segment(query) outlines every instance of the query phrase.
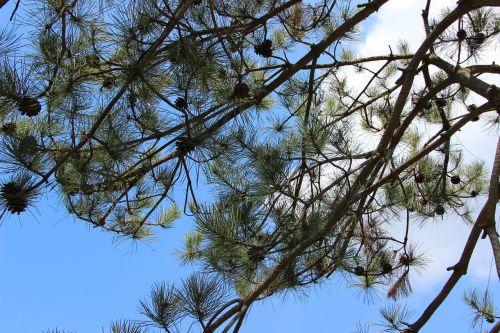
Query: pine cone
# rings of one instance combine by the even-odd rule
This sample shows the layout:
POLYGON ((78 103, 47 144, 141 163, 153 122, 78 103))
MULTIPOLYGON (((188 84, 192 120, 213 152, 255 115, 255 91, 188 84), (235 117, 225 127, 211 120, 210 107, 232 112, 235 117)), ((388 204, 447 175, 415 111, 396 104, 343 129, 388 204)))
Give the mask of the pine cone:
POLYGON ((100 59, 98 55, 96 54, 87 54, 85 57, 86 64, 90 67, 93 68, 99 68, 100 64, 100 59))
POLYGON ((110 89, 114 87, 116 85, 116 81, 114 77, 106 77, 102 82, 102 88, 105 89, 110 89))
POLYGON ((234 87, 231 97, 242 98, 246 98, 250 97, 248 85, 242 82, 238 82, 234 87))
POLYGON ((435 209, 435 213, 438 215, 443 215, 445 212, 445 210, 443 206, 441 205, 437 205, 435 209))
POLYGON ((41 110, 41 105, 39 101, 36 98, 30 97, 25 96, 25 97, 20 98, 17 103, 18 103, 18 108, 21 114, 26 116, 31 117, 35 116, 39 114, 41 110))
POLYGON ((265 253, 263 247, 253 246, 247 250, 247 254, 249 258, 252 262, 260 262, 264 260, 265 258, 265 253))
POLYGON ((442 108, 446 106, 447 102, 445 99, 436 99, 435 102, 436 106, 440 108, 442 108))
POLYGON ((418 183, 423 183, 425 181, 425 177, 422 173, 418 173, 414 178, 415 178, 415 182, 418 183))
POLYGON ((3 184, 0 190, 0 194, 2 202, 3 201, 6 208, 11 214, 19 214, 27 209, 29 202, 28 198, 24 189, 21 185, 13 181, 3 184))
POLYGON ((392 272, 393 269, 392 264, 388 263, 389 262, 384 262, 382 265, 382 272, 383 274, 387 274, 391 272, 392 272))
POLYGON ((464 40, 467 36, 467 32, 463 29, 461 29, 457 31, 457 37, 460 41, 464 40))
POLYGON ((9 134, 10 135, 15 133, 17 128, 17 127, 16 123, 12 122, 8 122, 10 123, 5 123, 2 125, 1 132, 5 134, 9 134))
POLYGON ((100 215, 97 221, 97 225, 102 227, 105 226, 106 222, 106 220, 101 216, 100 215))
POLYGON ((358 276, 361 276, 365 274, 365 270, 364 267, 360 266, 357 266, 354 270, 354 274, 358 276))
POLYGON ((265 58, 271 57, 272 55, 273 50, 272 49, 272 41, 268 39, 265 39, 264 41, 259 44, 255 45, 254 49, 256 54, 259 55, 263 56, 265 58))
POLYGON ((402 255, 401 255, 399 259, 399 263, 405 266, 409 266, 411 262, 409 256, 405 254, 404 254, 402 255))
POLYGON ((182 136, 178 138, 176 142, 176 147, 178 151, 179 151, 181 155, 185 155, 194 150, 195 146, 196 146, 194 142, 190 139, 184 136, 182 136))
POLYGON ((479 32, 473 36, 473 40, 475 44, 479 46, 479 45, 483 44, 486 38, 485 34, 481 32, 479 32))
POLYGON ((456 175, 454 176, 452 176, 451 179, 450 178, 452 184, 459 184, 461 181, 460 177, 456 175))
POLYGON ((186 100, 184 98, 180 97, 178 97, 175 101, 175 107, 179 109, 186 109, 188 105, 186 100))

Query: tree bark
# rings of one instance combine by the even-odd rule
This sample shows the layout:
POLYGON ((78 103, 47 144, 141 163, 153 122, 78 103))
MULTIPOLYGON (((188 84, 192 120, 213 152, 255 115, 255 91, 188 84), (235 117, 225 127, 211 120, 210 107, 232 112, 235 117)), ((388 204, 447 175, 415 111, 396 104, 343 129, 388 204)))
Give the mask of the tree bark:
MULTIPOLYGON (((498 187, 499 181, 499 172, 497 172, 496 177, 497 178, 493 178, 493 174, 490 184, 490 195, 492 195, 493 207, 492 206, 493 213, 486 222, 487 224, 483 227, 490 240, 496 265, 497 273, 498 278, 500 279, 500 246, 499 235, 496 229, 495 216, 495 205, 498 200, 500 195, 498 187)), ((494 162, 493 170, 500 170, 500 138, 498 142, 497 150, 494 162)))

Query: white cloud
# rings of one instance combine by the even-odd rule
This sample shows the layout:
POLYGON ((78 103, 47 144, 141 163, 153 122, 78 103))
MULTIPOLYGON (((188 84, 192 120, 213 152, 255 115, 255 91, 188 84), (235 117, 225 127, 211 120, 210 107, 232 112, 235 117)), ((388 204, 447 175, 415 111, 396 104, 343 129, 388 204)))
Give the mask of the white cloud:
POLYGON ((359 49, 360 56, 368 56, 376 54, 389 54, 389 45, 394 48, 401 39, 417 40, 421 40, 424 34, 422 27, 421 21, 418 16, 421 1, 411 0, 406 1, 400 1, 390 2, 381 8, 377 17, 377 21, 370 27, 370 31, 367 35, 364 43, 359 49))

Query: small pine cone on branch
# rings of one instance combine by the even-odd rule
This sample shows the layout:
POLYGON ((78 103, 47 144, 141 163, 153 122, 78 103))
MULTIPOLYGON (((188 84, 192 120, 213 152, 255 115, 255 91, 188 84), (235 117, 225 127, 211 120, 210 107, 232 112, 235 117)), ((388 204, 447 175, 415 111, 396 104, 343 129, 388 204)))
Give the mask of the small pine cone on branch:
POLYGON ((17 179, 14 179, 0 185, 0 201, 3 209, 13 214, 19 214, 27 209, 35 195, 35 193, 31 191, 27 191, 30 185, 29 177, 25 176, 17 179))
POLYGON ((11 135, 15 134, 17 127, 16 123, 12 122, 7 122, 9 123, 4 123, 1 128, 1 132, 7 135, 11 135))
POLYGON ((231 97, 236 98, 246 98, 250 97, 250 90, 247 84, 242 82, 239 82, 234 86, 232 95, 231 96, 231 97))
POLYGON ((196 145, 190 138, 183 136, 182 136, 177 139, 176 144, 177 151, 183 156, 187 154, 195 149, 196 145))
POLYGON ((261 56, 265 58, 267 58, 271 57, 273 52, 272 47, 272 41, 268 39, 266 39, 260 43, 256 45, 255 44, 254 50, 256 54, 261 56))
POLYGON ((17 102, 18 106, 18 109, 22 115, 27 115, 25 116, 31 117, 35 116, 39 114, 41 110, 41 105, 39 101, 35 98, 33 97, 24 96, 26 97, 21 97, 17 102))
POLYGON ((175 101, 175 107, 182 110, 186 109, 188 105, 187 101, 183 98, 182 97, 178 97, 175 101))

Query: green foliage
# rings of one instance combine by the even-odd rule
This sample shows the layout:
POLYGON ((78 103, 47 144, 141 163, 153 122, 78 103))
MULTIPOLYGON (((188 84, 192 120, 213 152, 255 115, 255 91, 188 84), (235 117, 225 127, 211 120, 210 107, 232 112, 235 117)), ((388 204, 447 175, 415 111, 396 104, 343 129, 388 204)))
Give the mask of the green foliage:
POLYGON ((200 321, 202 321, 210 317, 224 302, 227 292, 224 283, 216 277, 205 275, 192 275, 185 280, 183 280, 180 296, 184 311, 190 316, 200 321))
POLYGON ((174 222, 179 218, 180 214, 178 210, 177 206, 174 205, 163 211, 158 218, 158 220, 157 224, 165 228, 171 227, 174 222))
POLYGON ((113 323, 110 328, 110 333, 144 333, 146 332, 139 324, 132 322, 124 320, 122 321, 118 321, 113 323))
POLYGON ((383 308, 379 310, 381 315, 385 321, 379 324, 383 329, 384 332, 399 332, 404 329, 406 323, 408 323, 409 313, 407 307, 401 307, 397 305, 390 305, 389 307, 383 308))
POLYGON ((201 249, 200 247, 203 240, 204 236, 201 232, 191 232, 185 234, 184 238, 185 250, 179 253, 180 260, 184 263, 189 263, 201 259, 202 255, 201 249))
POLYGON ((481 292, 476 289, 464 293, 463 300, 473 313, 472 323, 471 324, 472 328, 474 328, 483 320, 490 324, 495 322, 495 320, 499 318, 498 310, 496 309, 492 300, 492 296, 488 290, 481 292))
POLYGON ((140 305, 141 313, 148 317, 150 321, 145 323, 147 325, 153 325, 159 328, 163 328, 167 331, 174 327, 179 320, 182 314, 182 308, 180 295, 179 295, 177 290, 172 286, 164 283, 154 284, 152 288, 150 298, 149 300, 141 300, 140 305))

